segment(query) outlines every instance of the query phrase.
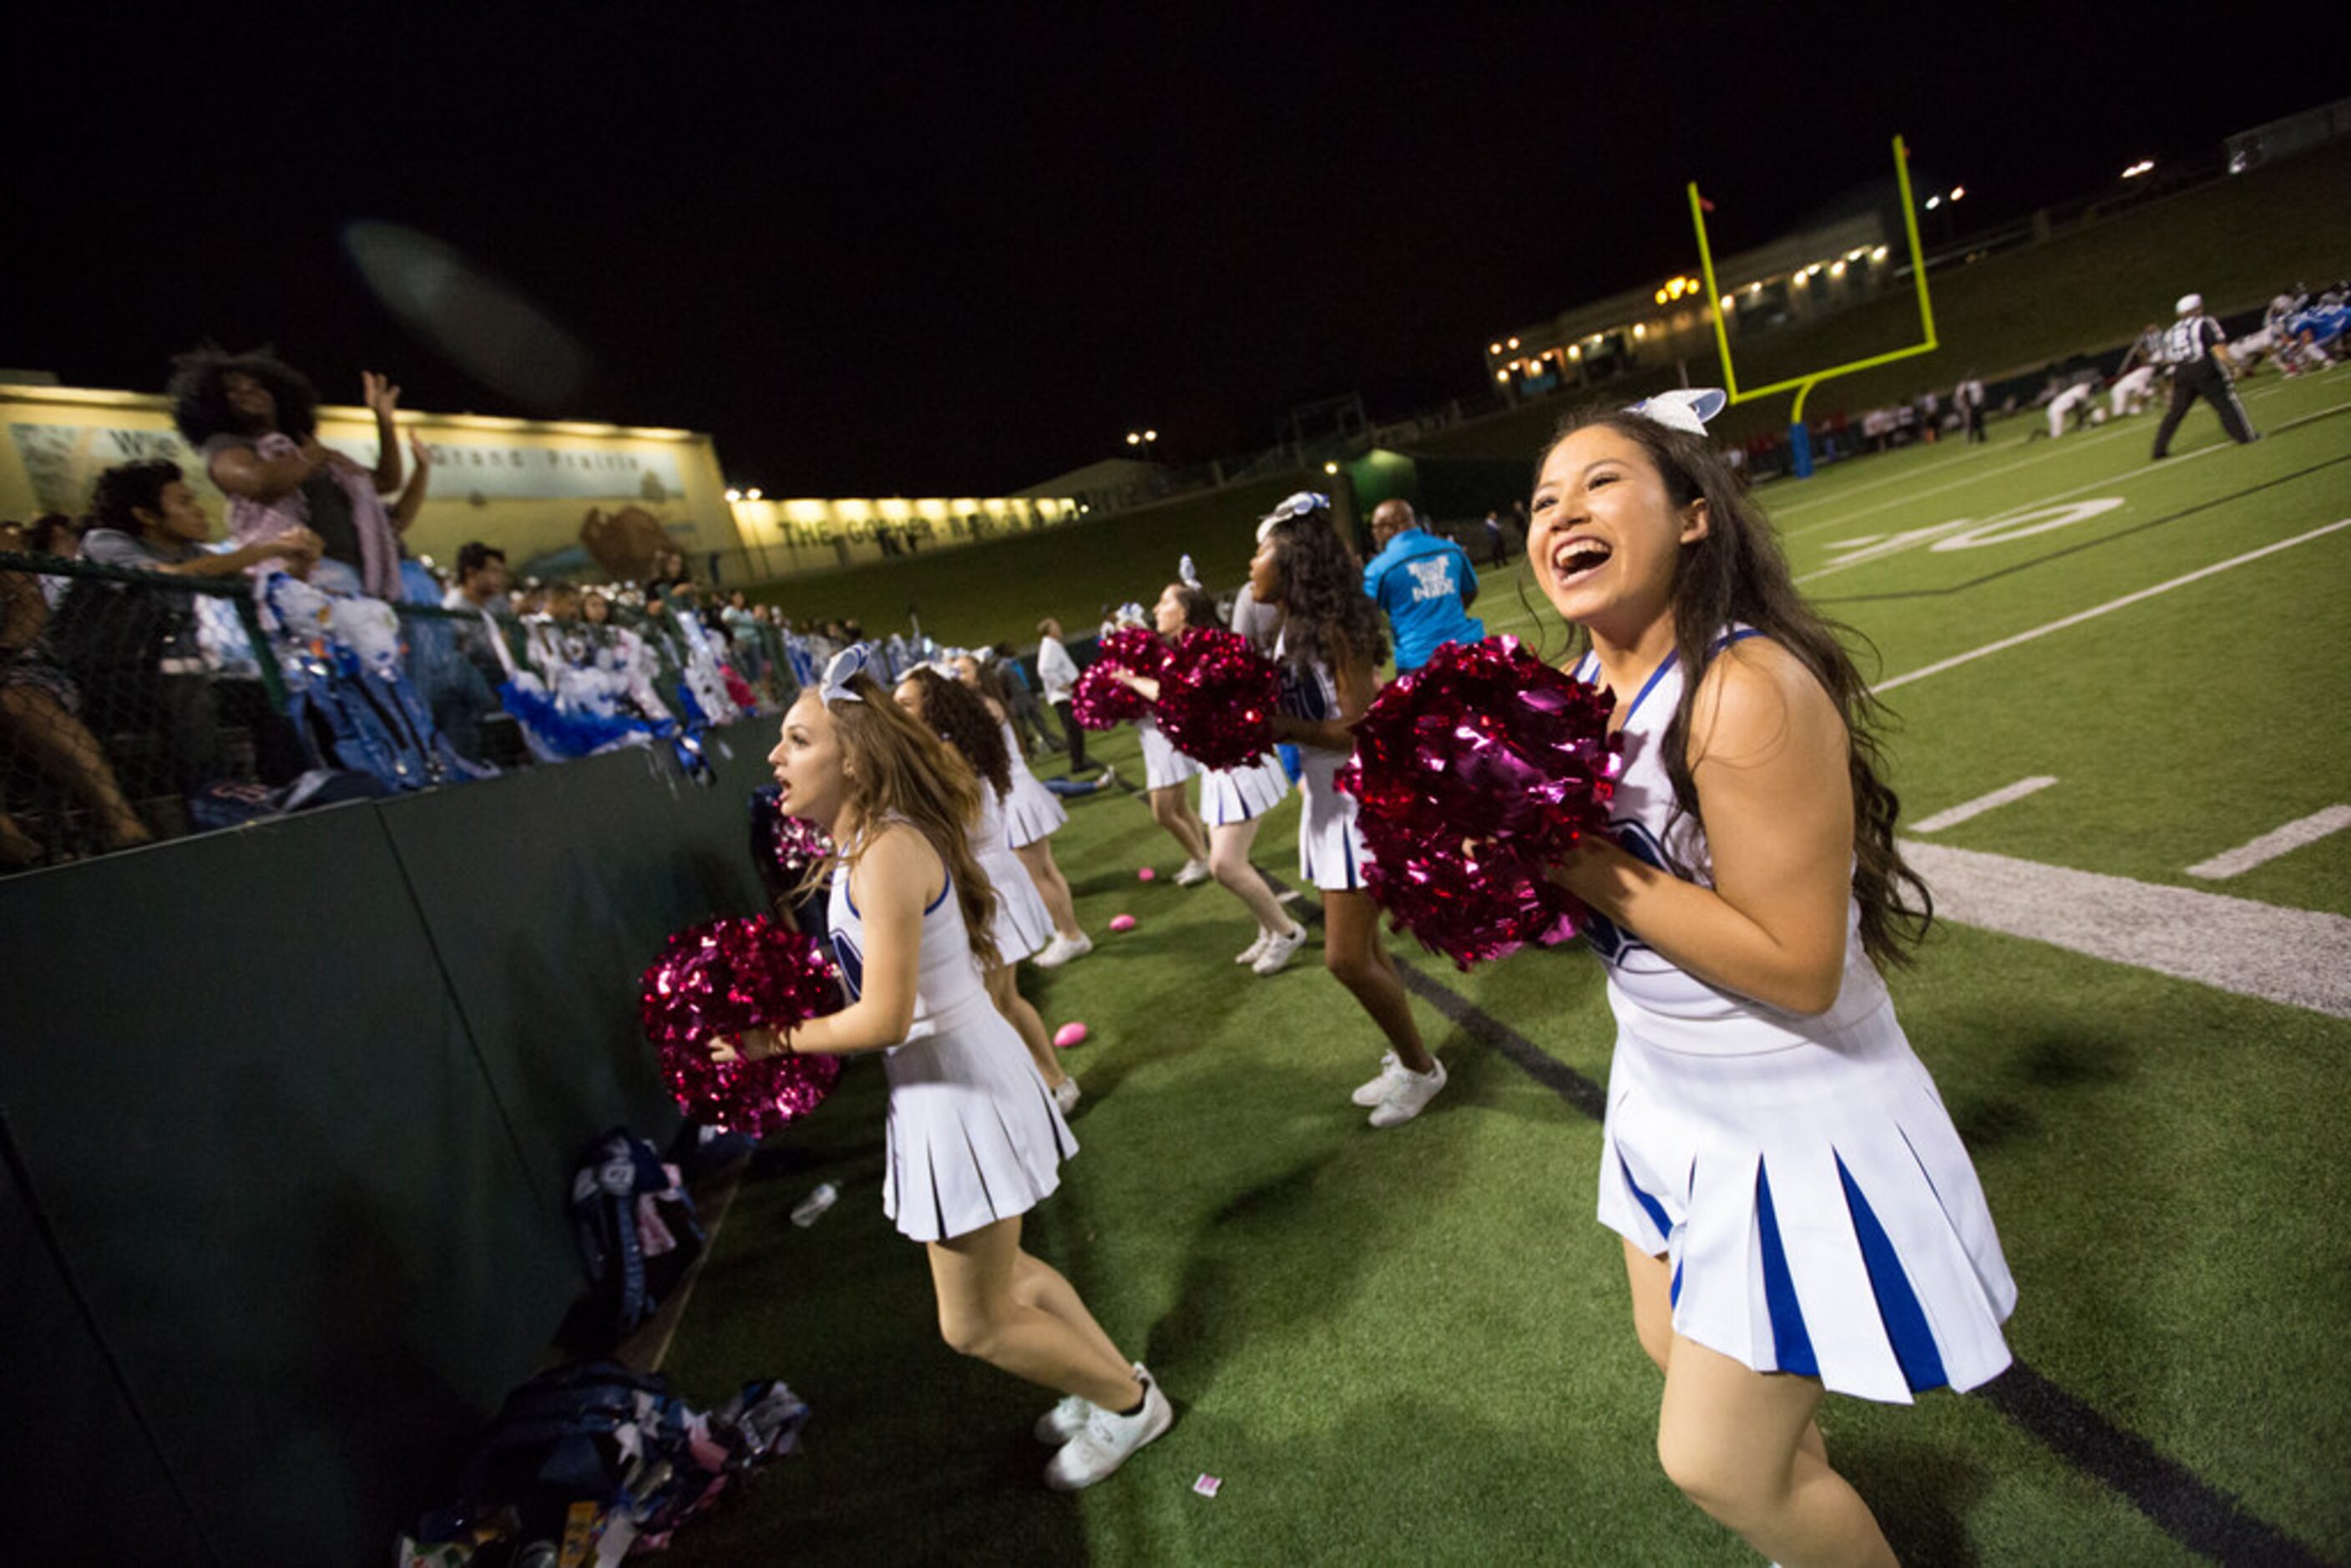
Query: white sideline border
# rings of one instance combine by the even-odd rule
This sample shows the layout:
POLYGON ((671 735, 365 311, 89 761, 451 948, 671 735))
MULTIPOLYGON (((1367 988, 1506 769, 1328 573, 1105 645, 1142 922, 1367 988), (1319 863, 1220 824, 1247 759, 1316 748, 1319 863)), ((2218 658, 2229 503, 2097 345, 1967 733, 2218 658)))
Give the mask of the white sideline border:
POLYGON ((1910 825, 1909 831, 1923 833, 1937 832, 1959 824, 1998 808, 2025 798, 2060 781, 2053 776, 2032 776, 1925 818, 1910 825))

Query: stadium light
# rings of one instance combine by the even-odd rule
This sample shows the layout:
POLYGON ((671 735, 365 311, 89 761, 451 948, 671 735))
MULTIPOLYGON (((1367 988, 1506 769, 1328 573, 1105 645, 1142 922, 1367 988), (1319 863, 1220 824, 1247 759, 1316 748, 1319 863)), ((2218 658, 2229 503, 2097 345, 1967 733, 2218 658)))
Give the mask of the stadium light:
POLYGON ((1582 351, 1581 346, 1576 344, 1570 344, 1568 350, 1568 357, 1572 360, 1580 360, 1582 351))
POLYGON ((1843 259, 1839 259, 1832 264, 1829 269, 1830 275, 1834 277, 1842 277, 1846 270, 1846 262, 1843 259))
POLYGON ((1719 303, 1720 308, 1726 310, 1732 308, 1736 303, 1733 295, 1726 294, 1720 297, 1719 303))
POLYGON ((1963 198, 1966 193, 1964 186, 1954 186, 1949 193, 1949 198, 1951 202, 1956 203, 1963 198))
POLYGON ((1489 343, 1489 354, 1497 356, 1502 351, 1502 344, 1498 341, 1489 343))
POLYGON ((1507 383, 1510 378, 1510 372, 1506 370, 1496 371, 1496 381, 1500 383, 1507 383))
POLYGON ((2151 172, 2155 165, 2153 160, 2141 160, 2126 168, 2121 174, 2124 179, 2133 179, 2151 172))
POLYGON ((1142 435, 1145 444, 1156 443, 1157 434, 1155 430, 1146 429, 1142 435))
POLYGON ((1140 433, 1130 431, 1125 434, 1125 442, 1132 446, 1140 446, 1143 438, 1140 433))
POLYGON ((1646 334, 1646 325, 1637 323, 1634 326, 1634 335, 1636 340, 1643 339, 1646 334))
POLYGON ((1667 301, 1667 292, 1662 287, 1656 291, 1653 297, 1654 303, 1662 306, 1667 301))
POLYGON ((743 499, 741 491, 734 487, 728 487, 724 494, 724 498, 731 504, 743 499))
POLYGON ((762 499, 762 490, 758 487, 751 487, 745 492, 745 498, 756 502, 762 499))
POLYGON ((1338 474, 1340 466, 1335 461, 1326 461, 1323 466, 1326 475, 1334 476, 1338 474))
POLYGON ((1889 252, 1887 246, 1882 245, 1874 248, 1870 253, 1871 258, 1875 261, 1883 262, 1887 258, 1889 252))
POLYGON ((1924 204, 1926 210, 1930 211, 1936 210, 1942 204, 1942 197, 1938 194, 1928 196, 1924 204))

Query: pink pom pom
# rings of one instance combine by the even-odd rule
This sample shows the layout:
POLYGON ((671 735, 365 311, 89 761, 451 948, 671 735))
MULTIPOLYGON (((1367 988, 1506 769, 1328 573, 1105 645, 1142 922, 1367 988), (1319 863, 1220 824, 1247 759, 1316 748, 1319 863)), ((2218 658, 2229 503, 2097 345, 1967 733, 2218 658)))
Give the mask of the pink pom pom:
POLYGON ((1082 1044, 1089 1036, 1089 1029, 1081 1022, 1071 1022, 1062 1026, 1052 1037, 1052 1042, 1056 1048, 1065 1050, 1082 1044))
POLYGON ((707 1043, 757 1028, 784 1029, 839 1009, 843 1000, 832 961, 811 939, 756 917, 711 921, 672 936, 642 979, 641 1021, 674 1096, 685 1113, 718 1127, 761 1135, 770 1123, 780 1124, 810 1112, 828 1094, 841 1070, 838 1056, 783 1054, 760 1061, 713 1061, 707 1043))
POLYGON ((1071 717, 1084 729, 1104 730, 1145 716, 1151 710, 1143 696, 1113 677, 1113 670, 1157 677, 1168 660, 1169 651, 1155 633, 1141 628, 1123 628, 1099 639, 1095 658, 1081 674, 1071 692, 1071 717))
POLYGON ((779 815, 771 849, 778 870, 790 884, 797 884, 813 866, 834 854, 834 846, 827 831, 811 819, 779 815))
POLYGON ((1133 915, 1122 914, 1113 917, 1108 924, 1108 928, 1113 933, 1123 933, 1134 929, 1137 923, 1133 915))
POLYGON ((1274 747, 1271 720, 1279 695, 1279 675, 1271 663, 1256 653, 1243 636, 1219 628, 1187 630, 1164 671, 1155 714, 1164 732, 1176 748, 1212 768, 1232 768, 1252 765, 1274 747))
POLYGON ((1148 883, 1155 881, 1156 876, 1155 870, 1148 865, 1139 869, 1136 873, 1139 881, 1148 883))
POLYGON ((1583 910, 1545 873, 1583 834, 1604 830, 1621 744, 1605 729, 1614 702, 1605 691, 1574 680, 1528 653, 1514 637, 1498 636, 1476 644, 1445 644, 1422 668, 1383 689, 1355 727, 1356 750, 1338 783, 1363 801, 1358 825, 1372 857, 1364 872, 1367 890, 1396 925, 1463 967, 1508 954, 1529 943, 1557 944, 1575 936, 1583 910))

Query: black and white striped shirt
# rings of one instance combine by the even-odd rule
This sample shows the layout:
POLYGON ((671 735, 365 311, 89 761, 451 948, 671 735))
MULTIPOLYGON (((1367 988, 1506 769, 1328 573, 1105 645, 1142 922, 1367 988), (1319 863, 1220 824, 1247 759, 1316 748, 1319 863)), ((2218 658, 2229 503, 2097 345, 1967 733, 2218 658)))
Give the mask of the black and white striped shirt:
POLYGON ((2163 363, 2183 365, 2206 359, 2211 348, 2226 341, 2226 334, 2215 320, 2201 313, 2179 319, 2164 334, 2163 363))

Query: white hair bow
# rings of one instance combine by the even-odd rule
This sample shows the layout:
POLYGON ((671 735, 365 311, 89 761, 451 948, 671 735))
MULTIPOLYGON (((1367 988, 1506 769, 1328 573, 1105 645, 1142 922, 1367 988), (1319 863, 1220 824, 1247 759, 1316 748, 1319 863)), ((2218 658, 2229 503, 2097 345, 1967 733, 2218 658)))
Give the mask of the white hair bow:
POLYGON ((829 704, 835 702, 862 702, 862 696, 849 687, 850 679, 868 670, 872 657, 870 650, 861 643, 841 650, 829 664, 823 674, 820 693, 821 700, 829 704))
POLYGON ((1288 497, 1262 518, 1257 531, 1257 539, 1261 544, 1277 525, 1291 519, 1309 516, 1317 510, 1328 510, 1331 506, 1330 498, 1324 495, 1313 492, 1298 492, 1288 497))
POLYGON ((1691 388, 1658 393, 1624 410, 1627 413, 1646 417, 1670 429, 1704 436, 1706 423, 1720 413, 1729 400, 1722 390, 1711 388, 1691 388))
POLYGON ((1203 585, 1192 557, 1187 552, 1179 558, 1178 579, 1186 585, 1196 590, 1201 589, 1203 585))

